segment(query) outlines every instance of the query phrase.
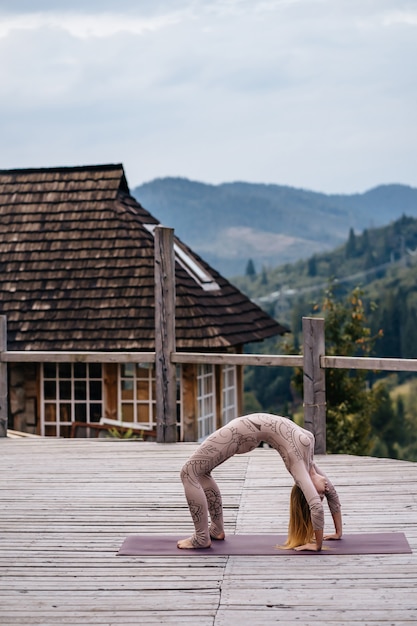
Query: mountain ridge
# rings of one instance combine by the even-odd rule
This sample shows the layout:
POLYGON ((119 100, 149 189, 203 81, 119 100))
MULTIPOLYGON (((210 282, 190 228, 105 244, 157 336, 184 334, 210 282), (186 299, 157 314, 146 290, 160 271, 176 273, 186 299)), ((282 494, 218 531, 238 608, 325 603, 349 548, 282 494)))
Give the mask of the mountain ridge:
POLYGON ((356 232, 386 224, 404 215, 417 216, 417 189, 403 184, 390 184, 380 185, 362 193, 348 194, 329 194, 270 183, 227 182, 215 185, 178 177, 166 177, 155 179, 134 188, 131 194, 153 215, 164 225, 174 228, 176 235, 222 274, 228 277, 244 274, 249 258, 253 261, 257 269, 291 263, 325 249, 330 249, 345 242, 351 228, 356 232))

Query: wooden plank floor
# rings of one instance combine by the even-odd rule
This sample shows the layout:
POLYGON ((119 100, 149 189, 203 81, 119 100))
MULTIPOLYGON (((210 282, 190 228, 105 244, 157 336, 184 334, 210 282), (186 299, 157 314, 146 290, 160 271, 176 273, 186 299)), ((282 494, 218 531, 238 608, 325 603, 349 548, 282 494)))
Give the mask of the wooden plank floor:
MULTIPOLYGON (((404 531, 414 552, 406 555, 353 556, 315 555, 291 557, 187 557, 116 557, 117 550, 128 534, 167 533, 188 536, 192 528, 179 477, 180 466, 196 446, 192 444, 163 445, 131 441, 16 439, 0 439, 0 624, 11 626, 23 624, 34 626, 85 625, 118 626, 154 624, 186 624, 214 626, 323 625, 406 625, 417 624, 417 464, 363 457, 339 456, 317 457, 337 487, 343 504, 345 533, 404 531)), ((227 533, 285 533, 288 520, 288 496, 292 480, 275 451, 260 448, 247 455, 234 457, 214 472, 223 491, 227 533)), ((331 529, 331 518, 327 514, 326 526, 331 529)))

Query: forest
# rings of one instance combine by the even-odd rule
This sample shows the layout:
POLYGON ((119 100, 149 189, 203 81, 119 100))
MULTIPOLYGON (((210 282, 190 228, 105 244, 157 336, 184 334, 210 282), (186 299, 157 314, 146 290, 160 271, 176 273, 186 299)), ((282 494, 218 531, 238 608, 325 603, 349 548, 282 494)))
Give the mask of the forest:
MULTIPOLYGON (((326 354, 337 354, 346 356, 365 355, 384 357, 417 358, 417 219, 405 216, 386 226, 374 229, 366 229, 359 235, 351 228, 343 245, 304 260, 274 268, 262 267, 258 269, 253 259, 248 259, 245 276, 233 278, 233 283, 282 323, 288 325, 292 332, 281 338, 249 347, 248 351, 279 354, 300 352, 302 316, 318 316, 326 318, 326 354)), ((417 376, 412 373, 403 373, 327 370, 326 374, 328 439, 328 452, 364 454, 417 461, 417 376)), ((291 368, 251 368, 245 370, 245 411, 264 410, 287 415, 298 421, 302 418, 302 376, 291 368)))

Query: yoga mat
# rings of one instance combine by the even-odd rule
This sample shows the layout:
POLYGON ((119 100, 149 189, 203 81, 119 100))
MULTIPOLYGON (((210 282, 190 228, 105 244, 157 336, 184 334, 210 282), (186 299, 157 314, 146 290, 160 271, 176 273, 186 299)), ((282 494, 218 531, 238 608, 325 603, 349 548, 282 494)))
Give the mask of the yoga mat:
MULTIPOLYGON (((118 556, 217 556, 221 555, 264 556, 313 555, 315 552, 277 549, 276 545, 283 545, 286 539, 286 535, 263 534, 265 535, 228 535, 224 541, 212 541, 211 548, 194 550, 178 549, 176 545, 177 540, 185 537, 161 535, 135 535, 127 537, 118 551, 118 556)), ((341 540, 323 542, 323 551, 319 554, 330 555, 391 554, 411 553, 412 552, 404 533, 364 533, 359 534, 344 535, 341 540)))

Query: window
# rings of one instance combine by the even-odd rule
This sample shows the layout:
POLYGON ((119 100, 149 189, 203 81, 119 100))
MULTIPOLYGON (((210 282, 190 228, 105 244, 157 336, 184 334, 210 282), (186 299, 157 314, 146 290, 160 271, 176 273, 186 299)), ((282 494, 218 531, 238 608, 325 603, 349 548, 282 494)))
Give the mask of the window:
POLYGON ((101 364, 88 363, 44 363, 41 372, 42 381, 41 432, 42 436, 61 437, 70 437, 71 423, 75 421, 86 422, 99 422, 103 413, 102 390, 103 385, 101 364))
POLYGON ((136 364, 129 363, 120 365, 119 376, 119 392, 120 414, 120 421, 125 422, 144 429, 153 429, 156 425, 156 406, 155 383, 155 370, 153 364, 136 364))
MULTIPOLYGON (((119 407, 120 423, 129 424, 138 428, 150 430, 156 428, 156 400, 155 377, 155 368, 154 364, 133 364, 129 363, 119 365, 119 407)), ((176 374, 177 386, 176 396, 177 406, 178 440, 180 440, 182 419, 181 412, 181 367, 178 365, 176 374)))
POLYGON ((198 403, 198 441, 202 441, 215 430, 216 426, 215 413, 215 385, 214 366, 209 364, 198 365, 197 381, 198 385, 197 401, 198 403))
POLYGON ((180 264, 199 285, 206 291, 216 291, 220 289, 219 285, 217 283, 196 261, 191 255, 181 248, 178 244, 174 242, 174 251, 176 259, 180 264))
MULTIPOLYGON (((174 251, 175 259, 195 281, 204 291, 216 291, 220 289, 220 287, 214 279, 197 261, 189 252, 182 248, 178 241, 174 241, 173 245, 174 251)), ((144 224, 144 227, 153 235, 154 235, 156 224, 144 224)))
POLYGON ((225 425, 237 416, 237 385, 236 366, 232 365, 226 365, 222 367, 222 425, 225 425))

